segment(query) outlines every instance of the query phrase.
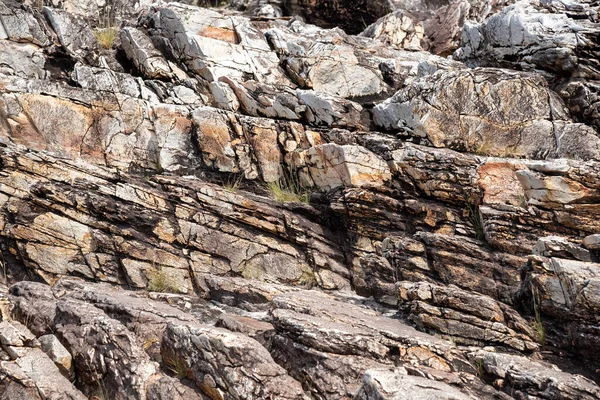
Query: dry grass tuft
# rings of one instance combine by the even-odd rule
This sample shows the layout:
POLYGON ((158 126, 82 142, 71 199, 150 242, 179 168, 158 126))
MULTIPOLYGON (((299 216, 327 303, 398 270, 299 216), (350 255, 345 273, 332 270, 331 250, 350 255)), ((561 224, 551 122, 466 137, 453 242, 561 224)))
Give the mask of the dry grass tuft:
POLYGON ((310 199, 310 191, 301 185, 298 179, 290 175, 283 173, 281 178, 277 181, 267 183, 266 186, 272 198, 280 202, 300 202, 308 204, 310 199))
POLYGON ((162 267, 156 267, 149 272, 149 279, 147 287, 147 290, 154 292, 158 292, 179 293, 178 286, 175 280, 168 275, 163 269, 162 267))
POLYGON ((93 31, 96 38, 100 45, 106 49, 109 49, 113 47, 117 34, 117 29, 114 27, 109 27, 105 28, 99 28, 93 31))

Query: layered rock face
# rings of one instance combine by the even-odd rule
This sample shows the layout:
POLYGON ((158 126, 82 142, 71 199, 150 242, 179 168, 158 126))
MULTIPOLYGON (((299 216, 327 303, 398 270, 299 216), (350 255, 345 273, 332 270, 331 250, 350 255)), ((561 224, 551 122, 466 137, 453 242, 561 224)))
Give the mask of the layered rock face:
POLYGON ((589 3, 466 1, 230 1, 26 1, 0 0, 0 345, 0 399, 363 399, 600 399, 598 356, 600 345, 600 135, 595 106, 597 6, 589 3))

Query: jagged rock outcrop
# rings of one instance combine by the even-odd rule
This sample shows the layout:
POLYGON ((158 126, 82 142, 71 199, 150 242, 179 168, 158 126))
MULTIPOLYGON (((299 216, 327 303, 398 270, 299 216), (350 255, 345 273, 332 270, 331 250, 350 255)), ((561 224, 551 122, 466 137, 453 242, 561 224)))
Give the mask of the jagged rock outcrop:
POLYGON ((558 345, 570 348, 579 353, 595 354, 598 343, 597 327, 595 321, 600 300, 597 289, 600 279, 600 264, 592 261, 593 255, 585 249, 559 238, 553 237, 541 238, 533 251, 526 273, 526 286, 524 286, 522 295, 536 310, 540 325, 549 327, 552 331, 558 345), (554 324, 555 321, 562 321, 558 324, 554 324))
POLYGON ((545 365, 529 360, 524 357, 506 354, 484 352, 476 355, 485 372, 502 380, 497 383, 502 385, 504 390, 514 396, 527 396, 534 395, 539 398, 548 399, 567 399, 571 398, 594 399, 600 395, 597 386, 584 377, 566 374, 556 367, 545 365))
POLYGON ((599 123, 596 114, 597 104, 596 92, 598 74, 596 38, 598 34, 597 17, 598 9, 597 5, 584 2, 566 4, 553 1, 532 1, 524 0, 505 8, 479 24, 465 23, 461 47, 454 56, 470 65, 486 66, 517 67, 521 70, 539 71, 561 95, 575 117, 597 128, 599 123))
POLYGON ((428 380, 417 376, 409 376, 405 370, 397 369, 391 369, 389 370, 371 370, 366 372, 363 378, 363 383, 355 399, 360 400, 366 400, 375 398, 389 400, 397 400, 402 399, 409 392, 412 399, 425 399, 432 398, 448 400, 455 400, 472 399, 473 397, 464 394, 452 387, 448 385, 433 381, 428 380))
POLYGON ((379 40, 385 44, 403 49, 412 50, 422 50, 421 45, 423 38, 423 28, 419 23, 415 23, 411 18, 411 16, 402 11, 396 11, 381 18, 364 30, 360 35, 379 40))
POLYGON ((209 326, 180 325, 168 324, 162 343, 163 360, 166 356, 172 365, 182 365, 182 375, 189 375, 199 388, 212 398, 223 398, 227 397, 238 398, 274 399, 304 399, 303 392, 300 383, 291 378, 282 367, 276 364, 266 349, 253 339, 241 334, 209 326))
POLYGON ((25 398, 32 399, 75 400, 82 400, 86 398, 83 394, 73 386, 67 377, 63 376, 55 362, 41 349, 35 335, 30 332, 27 327, 17 321, 5 321, 0 322, 0 340, 3 356, 7 354, 9 359, 0 361, 0 390, 2 397, 9 400, 25 398))
POLYGON ((408 307, 412 319, 421 327, 438 331, 446 335, 456 335, 455 341, 468 343, 471 341, 476 342, 502 344, 523 351, 537 349, 535 334, 527 322, 517 313, 505 304, 498 302, 487 296, 468 293, 452 285, 448 286, 441 286, 423 282, 414 283, 410 282, 398 282, 399 296, 402 301, 402 306, 408 307))
POLYGON ((598 397, 599 300, 597 295, 600 247, 600 141, 597 130, 595 59, 596 4, 523 1, 501 11, 506 1, 425 2, 303 1, 235 0, 230 3, 115 0, 103 3, 0 0, 0 340, 0 399, 108 398, 150 400, 193 399, 332 399, 403 398, 494 399, 525 398, 561 399, 598 397), (445 59, 455 49, 464 24, 462 49, 445 59))
POLYGON ((559 158, 600 159, 600 138, 594 129, 585 125, 572 123, 557 95, 545 87, 545 81, 536 75, 529 75, 504 70, 478 69, 445 72, 441 71, 412 83, 375 108, 374 113, 375 124, 384 129, 405 131, 409 136, 423 140, 436 147, 448 147, 486 155, 537 158, 559 158), (455 127, 448 131, 447 126, 455 127))

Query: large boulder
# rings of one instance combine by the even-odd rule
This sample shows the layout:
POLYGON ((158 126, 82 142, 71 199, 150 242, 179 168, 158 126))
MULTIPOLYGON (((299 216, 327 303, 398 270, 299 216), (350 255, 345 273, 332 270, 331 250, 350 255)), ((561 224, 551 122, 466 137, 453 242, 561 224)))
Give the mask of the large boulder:
POLYGON ((511 347, 523 351, 530 351, 538 348, 534 331, 524 319, 510 307, 487 296, 469 293, 452 285, 446 286, 437 285, 425 282, 398 282, 398 288, 402 306, 406 308, 410 315, 411 319, 423 329, 434 330, 453 337, 456 342, 473 343, 483 343, 488 342, 511 347))
POLYGON ((585 2, 564 3, 553 1, 524 0, 506 8, 480 23, 465 23, 462 38, 462 47, 455 52, 454 57, 473 66, 498 66, 542 73, 565 100, 571 112, 579 119, 598 128, 597 107, 598 109, 597 89, 600 70, 597 63, 598 53, 597 37, 598 33, 597 14, 599 6, 585 2))
POLYGON ((412 83, 388 100, 376 106, 374 110, 374 120, 376 125, 387 130, 404 131, 417 140, 423 140, 436 147, 446 147, 487 155, 517 158, 524 157, 541 159, 566 157, 584 159, 600 159, 600 138, 594 129, 585 125, 571 122, 562 102, 540 76, 497 69, 477 68, 472 70, 440 71, 412 83))
MULTIPOLYGON (((9 400, 27 399, 54 400, 83 400, 87 398, 62 374, 56 361, 50 359, 48 354, 39 348, 40 344, 33 333, 25 326, 17 321, 9 321, 5 320, 0 323, 0 341, 3 351, 9 354, 9 359, 0 361, 0 392, 3 398, 9 400)), ((66 356, 70 359, 71 355, 62 348, 66 356)))
POLYGON ((261 399, 304 399, 301 384, 289 376, 284 369, 275 363, 268 351, 255 340, 241 334, 210 326, 174 324, 169 323, 162 341, 163 360, 173 368, 177 368, 180 374, 193 380, 204 393, 213 399, 234 398, 261 399))

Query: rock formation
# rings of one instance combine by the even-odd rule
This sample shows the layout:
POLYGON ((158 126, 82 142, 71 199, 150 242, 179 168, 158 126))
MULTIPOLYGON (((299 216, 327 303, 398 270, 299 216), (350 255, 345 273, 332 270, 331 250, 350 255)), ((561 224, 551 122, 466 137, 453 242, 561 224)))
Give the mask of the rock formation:
POLYGON ((0 0, 0 399, 114 399, 118 400, 225 399, 404 399, 520 399, 599 399, 600 381, 600 126, 597 109, 597 41, 599 5, 587 2, 461 0, 457 2, 336 0, 327 3, 309 0, 153 1, 0 0))

